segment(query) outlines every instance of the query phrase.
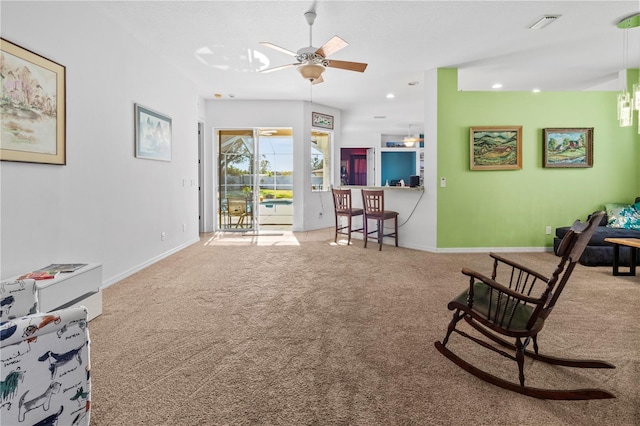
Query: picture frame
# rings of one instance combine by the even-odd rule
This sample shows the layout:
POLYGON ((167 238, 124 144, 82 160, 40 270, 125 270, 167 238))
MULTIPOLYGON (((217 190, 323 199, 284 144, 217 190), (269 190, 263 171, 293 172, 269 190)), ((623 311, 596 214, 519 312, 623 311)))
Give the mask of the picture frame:
POLYGON ((315 112, 312 112, 312 126, 321 128, 330 129, 334 129, 334 117, 332 116, 315 112))
POLYGON ((470 128, 470 170, 517 170, 522 169, 522 126, 478 126, 470 128))
POLYGON ((66 165, 66 67, 3 38, 0 38, 0 73, 4 79, 0 91, 0 161, 9 161, 61 165, 66 165))
POLYGON ((594 128, 543 128, 543 168, 588 168, 593 167, 593 138, 594 128))
POLYGON ((171 161, 172 157, 172 119, 168 116, 160 113, 136 103, 134 104, 135 140, 135 157, 144 159, 148 159, 164 161, 171 161))

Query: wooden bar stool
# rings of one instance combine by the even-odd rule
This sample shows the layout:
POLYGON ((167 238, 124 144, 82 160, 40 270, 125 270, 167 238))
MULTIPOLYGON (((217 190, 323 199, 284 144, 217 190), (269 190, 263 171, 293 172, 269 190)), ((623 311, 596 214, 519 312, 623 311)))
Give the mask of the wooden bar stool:
POLYGON ((363 215, 363 209, 357 208, 356 209, 352 208, 351 199, 351 189, 332 189, 333 197, 336 226, 334 242, 337 242, 338 234, 343 234, 348 236, 348 244, 350 244, 351 236, 351 232, 363 232, 363 228, 355 229, 352 228, 352 218, 355 216, 363 215), (339 217, 346 217, 346 225, 342 225, 340 221, 339 217))
POLYGON ((371 190, 361 189, 362 195, 364 211, 364 247, 366 248, 368 239, 371 238, 369 234, 376 234, 376 238, 379 244, 379 250, 381 250, 384 237, 395 237, 395 246, 398 247, 398 212, 386 210, 384 208, 384 190, 371 190), (394 232, 384 234, 384 222, 389 219, 394 219, 394 232), (377 229, 373 231, 368 231, 368 220, 376 220, 377 224, 377 229))

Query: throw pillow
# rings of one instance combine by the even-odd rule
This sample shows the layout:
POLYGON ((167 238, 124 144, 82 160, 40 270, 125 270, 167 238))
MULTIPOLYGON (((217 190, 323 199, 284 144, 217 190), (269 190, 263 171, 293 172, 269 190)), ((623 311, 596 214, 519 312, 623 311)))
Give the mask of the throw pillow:
POLYGON ((640 230, 640 203, 633 204, 605 204, 608 220, 607 226, 613 228, 618 228, 640 230))

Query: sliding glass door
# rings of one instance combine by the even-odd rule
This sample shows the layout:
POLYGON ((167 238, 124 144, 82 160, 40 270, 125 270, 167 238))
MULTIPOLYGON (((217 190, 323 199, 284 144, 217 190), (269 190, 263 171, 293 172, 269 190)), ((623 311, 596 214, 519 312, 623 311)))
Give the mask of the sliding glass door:
POLYGON ((228 231, 245 231, 268 227, 282 229, 290 229, 293 224, 293 147, 292 130, 288 128, 257 128, 249 129, 217 130, 218 149, 218 229, 228 231))
POLYGON ((254 194, 255 186, 256 132, 252 129, 236 129, 232 130, 221 130, 217 131, 218 141, 218 226, 219 230, 251 230, 255 228, 256 220, 255 198, 254 194))

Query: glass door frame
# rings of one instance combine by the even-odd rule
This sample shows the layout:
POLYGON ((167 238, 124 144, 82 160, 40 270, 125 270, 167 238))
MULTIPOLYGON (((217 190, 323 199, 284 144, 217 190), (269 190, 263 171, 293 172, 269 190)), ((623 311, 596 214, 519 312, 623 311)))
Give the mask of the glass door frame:
MULTIPOLYGON (((254 128, 228 128, 215 130, 217 159, 216 158, 218 180, 217 191, 218 218, 217 225, 219 230, 244 232, 257 230, 259 218, 259 180, 257 176, 259 154, 258 129, 254 128), (233 135, 235 131, 242 141, 242 135, 251 139, 251 145, 248 149, 251 157, 248 162, 250 169, 244 175, 240 175, 240 182, 234 186, 243 186, 243 176, 249 176, 249 194, 229 197, 228 185, 228 165, 222 168, 222 157, 228 153, 223 152, 222 141, 223 136, 233 135), (235 209, 238 214, 232 215, 229 208, 235 209), (234 201, 234 206, 228 205, 231 197, 234 201), (235 217, 235 228, 231 220, 235 217), (241 205, 244 198, 244 207, 241 205)), ((245 192, 244 186, 239 190, 245 192)), ((246 146, 244 139, 242 144, 246 146)))

